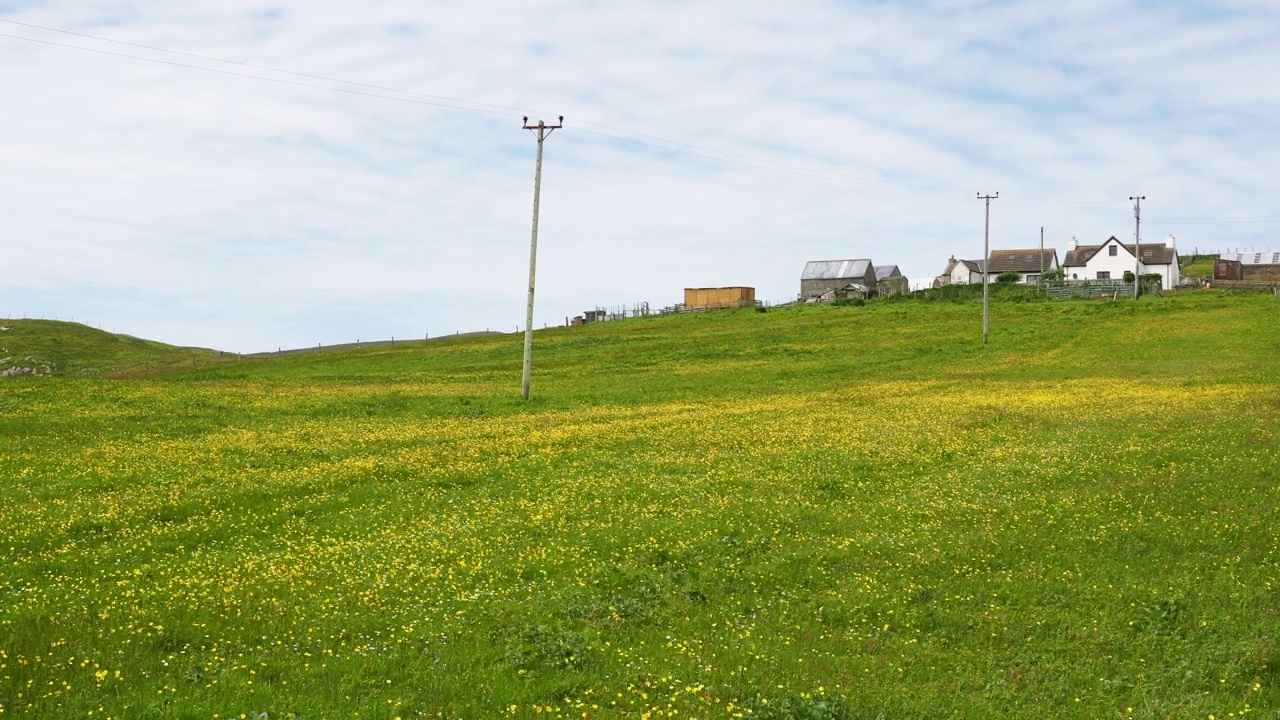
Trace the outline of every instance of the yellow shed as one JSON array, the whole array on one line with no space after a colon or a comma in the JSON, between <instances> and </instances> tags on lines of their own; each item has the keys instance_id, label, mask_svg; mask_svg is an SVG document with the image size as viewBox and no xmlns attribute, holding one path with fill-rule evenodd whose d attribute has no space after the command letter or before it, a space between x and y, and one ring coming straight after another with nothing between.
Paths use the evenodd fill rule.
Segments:
<instances>
[{"instance_id":1,"label":"yellow shed","mask_svg":"<svg viewBox=\"0 0 1280 720\"><path fill-rule=\"evenodd\" d=\"M755 290L751 287L721 287L719 288L685 288L684 293L684 304L687 309L711 309L755 306Z\"/></svg>"}]
</instances>

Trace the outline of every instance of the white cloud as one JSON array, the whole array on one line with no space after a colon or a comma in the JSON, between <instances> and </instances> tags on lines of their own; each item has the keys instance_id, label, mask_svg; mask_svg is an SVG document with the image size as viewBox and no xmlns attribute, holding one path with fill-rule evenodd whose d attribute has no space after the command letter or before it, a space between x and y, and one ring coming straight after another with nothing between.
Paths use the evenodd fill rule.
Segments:
<instances>
[{"instance_id":1,"label":"white cloud","mask_svg":"<svg viewBox=\"0 0 1280 720\"><path fill-rule=\"evenodd\" d=\"M547 140L539 262L539 327L598 304L675 303L685 285L749 284L765 299L794 295L800 269L808 259L869 256L918 278L939 272L948 256L981 253L982 207L974 192L1002 192L992 214L992 247L1034 246L1044 224L1051 243L1132 233L1128 195L1144 192L1147 238L1175 232L1182 248L1271 247L1275 223L1184 224L1164 218L1274 216L1280 157L1270 137L1280 118L1280 93L1268 77L1280 63L1280 13L1269 3L1160 6L1137 2L673 3L391 1L358 4L191 0L102 4L38 2L0 8L4 19L422 93L567 115L567 127ZM0 291L0 314L72 317L159 340L244 351L522 324L534 142L517 117L446 110L415 94L398 101L299 87L299 82L383 95L382 91L195 59L1 23L4 34L272 78L272 83L0 37L0 86L9 108L0 121L0 191L14 210L6 217L6 281ZM805 169L949 190L912 189L761 170L609 139L583 131L617 134L584 120Z\"/></svg>"}]
</instances>

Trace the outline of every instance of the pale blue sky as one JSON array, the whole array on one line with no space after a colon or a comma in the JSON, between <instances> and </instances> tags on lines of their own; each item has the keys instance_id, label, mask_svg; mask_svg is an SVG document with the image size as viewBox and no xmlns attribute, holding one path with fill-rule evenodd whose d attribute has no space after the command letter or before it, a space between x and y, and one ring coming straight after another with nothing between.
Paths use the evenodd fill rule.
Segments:
<instances>
[{"instance_id":1,"label":"pale blue sky","mask_svg":"<svg viewBox=\"0 0 1280 720\"><path fill-rule=\"evenodd\" d=\"M678 303L683 286L752 285L764 300L791 298L806 260L858 257L899 264L910 278L938 274L950 255L981 256L982 208L975 192L1001 192L992 212L992 248L1034 247L1044 224L1049 245L1132 236L1131 194L1144 193L1144 242L1175 234L1180 249L1280 248L1280 153L1273 138L1280 121L1280 7L1270 2L736 2L365 2L194 0L86 4L0 1L0 19L511 109L489 114L442 108L423 95L397 95L401 101L301 87L296 82L383 96L396 93L185 57L0 22L0 52L0 87L8 106L0 121L0 196L7 199L0 315L61 317L169 342L247 351L491 328L513 330L522 323L534 144L519 115L567 120L547 144L539 260L538 327L597 305ZM39 40L287 81L269 82L29 42ZM717 151L725 162L618 140L667 144L592 123Z\"/></svg>"}]
</instances>

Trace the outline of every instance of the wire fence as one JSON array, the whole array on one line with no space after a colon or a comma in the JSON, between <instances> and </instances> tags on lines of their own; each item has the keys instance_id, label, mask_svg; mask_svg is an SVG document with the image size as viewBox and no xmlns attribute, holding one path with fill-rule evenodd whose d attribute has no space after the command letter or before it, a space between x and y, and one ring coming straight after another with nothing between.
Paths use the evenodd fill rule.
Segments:
<instances>
[{"instance_id":1,"label":"wire fence","mask_svg":"<svg viewBox=\"0 0 1280 720\"><path fill-rule=\"evenodd\" d=\"M1045 291L1048 297L1055 299L1110 297L1134 297L1135 287L1133 281L1115 280L1103 280L1101 281L1085 281L1065 282L1061 284L1050 284L1045 286Z\"/></svg>"}]
</instances>

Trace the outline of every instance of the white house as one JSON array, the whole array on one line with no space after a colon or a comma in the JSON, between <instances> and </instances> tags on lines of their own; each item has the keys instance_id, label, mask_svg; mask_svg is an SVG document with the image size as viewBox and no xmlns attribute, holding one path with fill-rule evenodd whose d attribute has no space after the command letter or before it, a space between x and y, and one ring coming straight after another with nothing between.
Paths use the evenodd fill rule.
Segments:
<instances>
[{"instance_id":1,"label":"white house","mask_svg":"<svg viewBox=\"0 0 1280 720\"><path fill-rule=\"evenodd\" d=\"M1038 282L1042 271L1046 272L1055 269L1059 266L1056 249L1046 249L1042 251L1036 247L1032 249L992 250L988 260L989 271L993 278L1005 272L1016 272L1019 277L1018 282L1033 284Z\"/></svg>"},{"instance_id":2,"label":"white house","mask_svg":"<svg viewBox=\"0 0 1280 720\"><path fill-rule=\"evenodd\" d=\"M1062 265L1067 280L1122 280L1125 272L1133 272L1135 268L1135 246L1131 244L1126 245L1113 236L1101 245L1078 245L1075 236L1070 240ZM1174 236L1170 235L1163 243L1141 243L1142 261L1138 269L1141 274L1160 274L1162 289L1173 289L1181 279Z\"/></svg>"},{"instance_id":3,"label":"white house","mask_svg":"<svg viewBox=\"0 0 1280 720\"><path fill-rule=\"evenodd\" d=\"M942 274L935 279L935 285L981 283L985 260L959 260L951 256Z\"/></svg>"}]
</instances>

